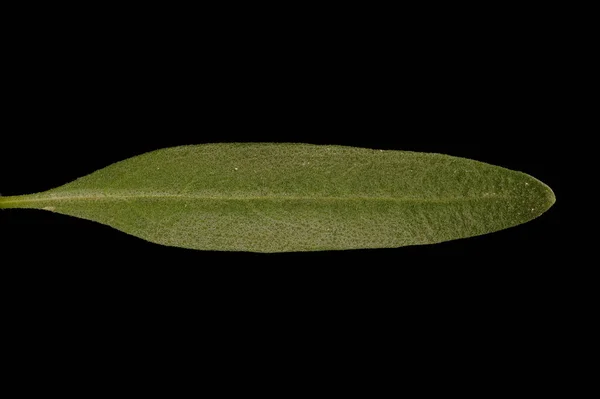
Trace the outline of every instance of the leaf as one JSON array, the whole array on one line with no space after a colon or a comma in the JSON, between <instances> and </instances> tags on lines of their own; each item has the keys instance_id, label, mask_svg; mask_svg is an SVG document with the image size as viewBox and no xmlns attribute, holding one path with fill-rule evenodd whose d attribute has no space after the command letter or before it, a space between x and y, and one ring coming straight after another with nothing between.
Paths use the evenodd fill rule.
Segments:
<instances>
[{"instance_id":1,"label":"leaf","mask_svg":"<svg viewBox=\"0 0 600 399\"><path fill-rule=\"evenodd\" d=\"M555 203L554 194L548 186L526 174L471 160L445 155L320 145L247 143L243 144L209 144L168 148L137 156L109 166L61 187L37 194L0 198L0 208L36 208L96 221L157 244L204 250L271 252L393 247L434 243L484 234L518 225L540 216Z\"/></svg>"}]
</instances>

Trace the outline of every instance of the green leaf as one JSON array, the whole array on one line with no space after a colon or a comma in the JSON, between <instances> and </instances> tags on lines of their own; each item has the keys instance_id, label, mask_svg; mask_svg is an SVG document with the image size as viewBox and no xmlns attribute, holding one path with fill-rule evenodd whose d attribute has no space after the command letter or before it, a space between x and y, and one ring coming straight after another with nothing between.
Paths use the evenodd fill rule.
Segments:
<instances>
[{"instance_id":1,"label":"green leaf","mask_svg":"<svg viewBox=\"0 0 600 399\"><path fill-rule=\"evenodd\" d=\"M446 155L305 144L252 144L210 144L169 148L140 155L112 165L58 188L36 194L12 197L0 197L0 208L36 208L96 221L151 242L166 245L205 250L272 252L394 247L435 243L488 233L518 225L536 218L550 208L556 199L548 186L526 174L471 160Z\"/></svg>"}]
</instances>

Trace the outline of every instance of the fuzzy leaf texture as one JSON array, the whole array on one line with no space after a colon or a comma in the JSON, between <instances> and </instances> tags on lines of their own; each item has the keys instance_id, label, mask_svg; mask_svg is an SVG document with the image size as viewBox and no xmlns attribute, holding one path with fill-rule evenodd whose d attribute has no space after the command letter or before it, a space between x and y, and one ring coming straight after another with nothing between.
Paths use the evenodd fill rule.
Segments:
<instances>
[{"instance_id":1,"label":"fuzzy leaf texture","mask_svg":"<svg viewBox=\"0 0 600 399\"><path fill-rule=\"evenodd\" d=\"M446 155L322 145L262 143L227 143L184 146L154 151L119 162L55 189L36 194L0 198L0 208L30 208L41 209L99 222L154 243L201 250L271 252L334 250L395 247L436 243L489 233L521 224L538 217L553 205L556 197L548 186L527 174L471 160Z\"/></svg>"}]
</instances>

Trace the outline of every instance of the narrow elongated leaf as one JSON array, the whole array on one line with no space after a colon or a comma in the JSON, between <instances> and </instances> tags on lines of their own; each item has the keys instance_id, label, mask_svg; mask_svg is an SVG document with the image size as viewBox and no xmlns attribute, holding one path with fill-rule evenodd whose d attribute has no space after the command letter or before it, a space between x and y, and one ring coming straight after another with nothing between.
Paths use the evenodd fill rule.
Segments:
<instances>
[{"instance_id":1,"label":"narrow elongated leaf","mask_svg":"<svg viewBox=\"0 0 600 399\"><path fill-rule=\"evenodd\" d=\"M96 221L152 242L166 245L205 250L272 252L394 247L434 243L489 233L530 221L545 212L556 200L549 186L526 174L471 160L446 155L305 144L255 144L210 144L169 148L137 156L112 165L58 188L41 193L14 197L0 197L0 208L36 208Z\"/></svg>"}]
</instances>

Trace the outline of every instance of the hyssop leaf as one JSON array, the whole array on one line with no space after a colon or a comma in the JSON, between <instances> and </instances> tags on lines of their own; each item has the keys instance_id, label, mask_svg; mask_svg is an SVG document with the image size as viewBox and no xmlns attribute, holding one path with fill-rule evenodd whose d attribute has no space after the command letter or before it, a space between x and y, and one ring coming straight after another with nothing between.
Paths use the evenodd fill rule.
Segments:
<instances>
[{"instance_id":1,"label":"hyssop leaf","mask_svg":"<svg viewBox=\"0 0 600 399\"><path fill-rule=\"evenodd\" d=\"M552 189L527 174L471 160L446 155L305 144L228 143L185 146L159 150L124 160L57 188L36 194L0 198L0 208L36 208L95 221L158 244L205 250L272 252L394 247L434 243L485 234L518 225L536 218L553 205L555 198Z\"/></svg>"}]
</instances>

